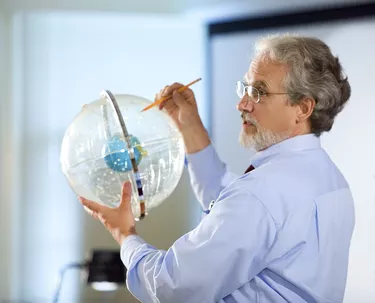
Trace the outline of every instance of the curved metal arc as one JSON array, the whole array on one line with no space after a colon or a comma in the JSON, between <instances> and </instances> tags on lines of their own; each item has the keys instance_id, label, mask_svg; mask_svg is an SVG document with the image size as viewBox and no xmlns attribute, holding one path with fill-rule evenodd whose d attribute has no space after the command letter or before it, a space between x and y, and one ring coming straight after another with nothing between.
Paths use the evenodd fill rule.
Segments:
<instances>
[{"instance_id":1,"label":"curved metal arc","mask_svg":"<svg viewBox=\"0 0 375 303\"><path fill-rule=\"evenodd\" d=\"M136 182L137 188L138 199L140 204L140 215L139 219L143 219L146 215L146 210L141 180L137 163L135 158L134 151L128 131L124 120L117 102L113 94L108 90L103 90L100 95L106 99L110 102L114 109L119 122L128 148L131 161L132 168Z\"/></svg>"}]
</instances>

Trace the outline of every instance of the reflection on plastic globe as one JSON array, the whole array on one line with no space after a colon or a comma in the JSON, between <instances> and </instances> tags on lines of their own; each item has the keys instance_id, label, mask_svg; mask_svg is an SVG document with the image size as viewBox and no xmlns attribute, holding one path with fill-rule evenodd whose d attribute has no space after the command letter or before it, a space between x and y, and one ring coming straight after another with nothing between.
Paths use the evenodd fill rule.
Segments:
<instances>
[{"instance_id":1,"label":"reflection on plastic globe","mask_svg":"<svg viewBox=\"0 0 375 303\"><path fill-rule=\"evenodd\" d=\"M149 100L134 95L114 95L127 129L132 148L130 150L113 106L105 97L84 106L69 126L62 141L61 154L61 163L63 172L74 192L78 195L114 208L119 205L122 185L127 180L131 181L133 190L131 203L134 215L137 219L141 213L136 181L131 159L132 153L137 164L147 211L160 205L175 189L181 177L183 169L185 156L183 142L180 134L168 116L156 108L141 112L144 107L150 104Z\"/></svg>"}]
</instances>

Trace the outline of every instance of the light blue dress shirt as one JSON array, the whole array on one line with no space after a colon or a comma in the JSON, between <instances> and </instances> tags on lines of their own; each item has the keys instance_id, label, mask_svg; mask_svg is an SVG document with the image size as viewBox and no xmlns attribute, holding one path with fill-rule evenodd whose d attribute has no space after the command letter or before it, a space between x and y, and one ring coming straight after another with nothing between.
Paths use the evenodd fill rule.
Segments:
<instances>
[{"instance_id":1,"label":"light blue dress shirt","mask_svg":"<svg viewBox=\"0 0 375 303\"><path fill-rule=\"evenodd\" d=\"M346 180L321 146L319 138L311 134L288 139L256 154L251 162L256 169L241 176L235 176L227 171L226 166L219 159L212 145L197 153L188 155L188 164L192 186L205 211L211 201L216 200L210 211L195 229L180 238L167 251L159 250L143 241L139 236L133 235L126 238L121 246L121 257L127 269L127 285L130 292L142 302L180 303L247 302L342 302L347 278L348 256L354 224L354 205L352 195Z\"/></svg>"}]
</instances>

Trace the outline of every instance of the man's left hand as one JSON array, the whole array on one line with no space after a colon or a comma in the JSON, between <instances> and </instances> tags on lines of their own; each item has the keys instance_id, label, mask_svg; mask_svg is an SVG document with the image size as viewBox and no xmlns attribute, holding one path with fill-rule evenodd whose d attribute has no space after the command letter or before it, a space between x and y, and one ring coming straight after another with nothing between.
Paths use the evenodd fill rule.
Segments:
<instances>
[{"instance_id":1,"label":"man's left hand","mask_svg":"<svg viewBox=\"0 0 375 303\"><path fill-rule=\"evenodd\" d=\"M131 182L124 182L122 189L121 200L120 205L116 208L111 208L92 201L86 199L80 196L79 199L85 208L88 213L96 219L98 219L112 235L113 237L119 244L121 246L124 239L128 236L136 233L135 226L135 222L131 207Z\"/></svg>"}]
</instances>

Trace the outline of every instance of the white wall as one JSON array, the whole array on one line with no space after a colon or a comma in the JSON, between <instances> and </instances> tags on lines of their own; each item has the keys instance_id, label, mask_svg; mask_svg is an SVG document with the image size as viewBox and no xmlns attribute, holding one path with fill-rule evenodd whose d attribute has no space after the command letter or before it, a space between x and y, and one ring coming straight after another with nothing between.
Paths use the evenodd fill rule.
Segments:
<instances>
[{"instance_id":1,"label":"white wall","mask_svg":"<svg viewBox=\"0 0 375 303\"><path fill-rule=\"evenodd\" d=\"M104 14L50 13L26 13L20 20L23 30L23 43L21 55L24 59L23 70L24 79L17 88L24 92L23 105L24 120L22 153L22 164L23 170L20 205L22 230L20 246L23 255L18 259L20 263L19 288L23 299L41 301L51 297L54 286L54 278L60 267L71 261L81 260L91 248L118 248L117 244L99 223L86 215L61 174L59 158L61 139L69 123L83 105L98 98L101 90L105 88L115 93L129 93L152 99L157 92L166 85L176 81L187 83L201 76L203 71L202 52L202 27L195 19L148 15L147 19L127 14ZM198 219L198 204L194 204L186 172L172 196L157 209L150 212L149 217L139 224L138 231L146 240L160 248L167 248L180 236L194 227ZM61 300L71 301L79 296L78 275L70 274L64 283ZM204 111L202 84L195 84L194 90L199 101L199 107ZM92 301L100 295L84 287L83 296ZM124 290L123 299L131 300Z\"/></svg>"},{"instance_id":2,"label":"white wall","mask_svg":"<svg viewBox=\"0 0 375 303\"><path fill-rule=\"evenodd\" d=\"M322 144L347 179L351 187L355 201L356 215L356 225L351 246L348 279L345 301L349 303L364 302L375 302L375 239L372 234L375 229L375 162L374 158L375 150L375 143L372 139L375 132L375 124L373 120L373 114L375 110L372 87L375 64L374 56L375 46L373 42L375 38L375 17L370 20L346 22L309 26L300 26L272 30L254 31L229 35L216 35L212 42L213 74L213 85L212 90L214 103L213 108L213 140L222 159L237 173L242 173L249 164L253 153L244 149L238 149L238 135L241 128L240 114L235 107L238 101L235 91L235 82L242 79L243 75L247 72L250 61L253 56L253 50L254 42L261 36L276 32L297 32L303 35L309 35L321 38L330 46L334 54L338 55L347 74L352 88L352 96L347 106L338 116L331 132L322 136Z\"/></svg>"},{"instance_id":3,"label":"white wall","mask_svg":"<svg viewBox=\"0 0 375 303\"><path fill-rule=\"evenodd\" d=\"M6 171L10 171L8 164L10 151L9 144L9 135L6 129L6 113L9 113L7 98L8 98L9 82L5 72L0 72L0 136L1 140L0 157L0 230L5 231L8 226L11 226L11 216L5 215L11 213L12 204L5 202L10 199L8 197L9 192L5 190L8 185ZM9 57L8 44L3 42L7 41L8 21L1 8L0 9L0 35L0 61L0 71L9 71L7 59ZM11 260L11 251L9 245L0 245L0 256L8 261ZM0 243L5 243L7 244L11 243L11 234L6 232L0 232ZM10 287L10 281L8 280L0 284L0 294L6 292ZM11 264L8 262L4 263L0 261L0 270L6 272L10 271Z\"/></svg>"},{"instance_id":4,"label":"white wall","mask_svg":"<svg viewBox=\"0 0 375 303\"><path fill-rule=\"evenodd\" d=\"M375 227L375 140L374 142L375 124L373 117L375 106L373 95L373 72L375 68L374 54L375 50L375 17L372 22L364 21L345 25L330 34L326 41L331 45L334 52L339 54L350 80L352 87L352 96L347 107L340 116L331 132L322 138L323 145L340 168L350 184L355 199L356 225L351 246L348 281L345 302L375 302L375 238L373 234ZM349 40L352 47L347 48Z\"/></svg>"},{"instance_id":5,"label":"white wall","mask_svg":"<svg viewBox=\"0 0 375 303\"><path fill-rule=\"evenodd\" d=\"M85 0L76 1L72 0L60 1L38 0L2 0L9 11L40 10L64 10L101 11L126 12L139 13L178 13L180 10L182 1L165 0L153 1L148 0L136 1L110 0L112 1L100 0L95 1Z\"/></svg>"},{"instance_id":6,"label":"white wall","mask_svg":"<svg viewBox=\"0 0 375 303\"><path fill-rule=\"evenodd\" d=\"M13 81L16 77L17 65L14 59L14 52L13 46L17 43L17 39L13 39L13 30L18 30L13 25L13 18L6 14L1 7L0 12L0 120L0 232L0 271L3 277L0 281L0 299L10 296L11 293L16 291L17 272L19 268L18 263L18 238L19 232L17 223L19 218L19 211L18 204L14 202L19 198L19 179L21 167L17 164L20 154L19 144L20 142L20 128L23 122L20 118L19 105L19 94L12 89Z\"/></svg>"}]
</instances>

